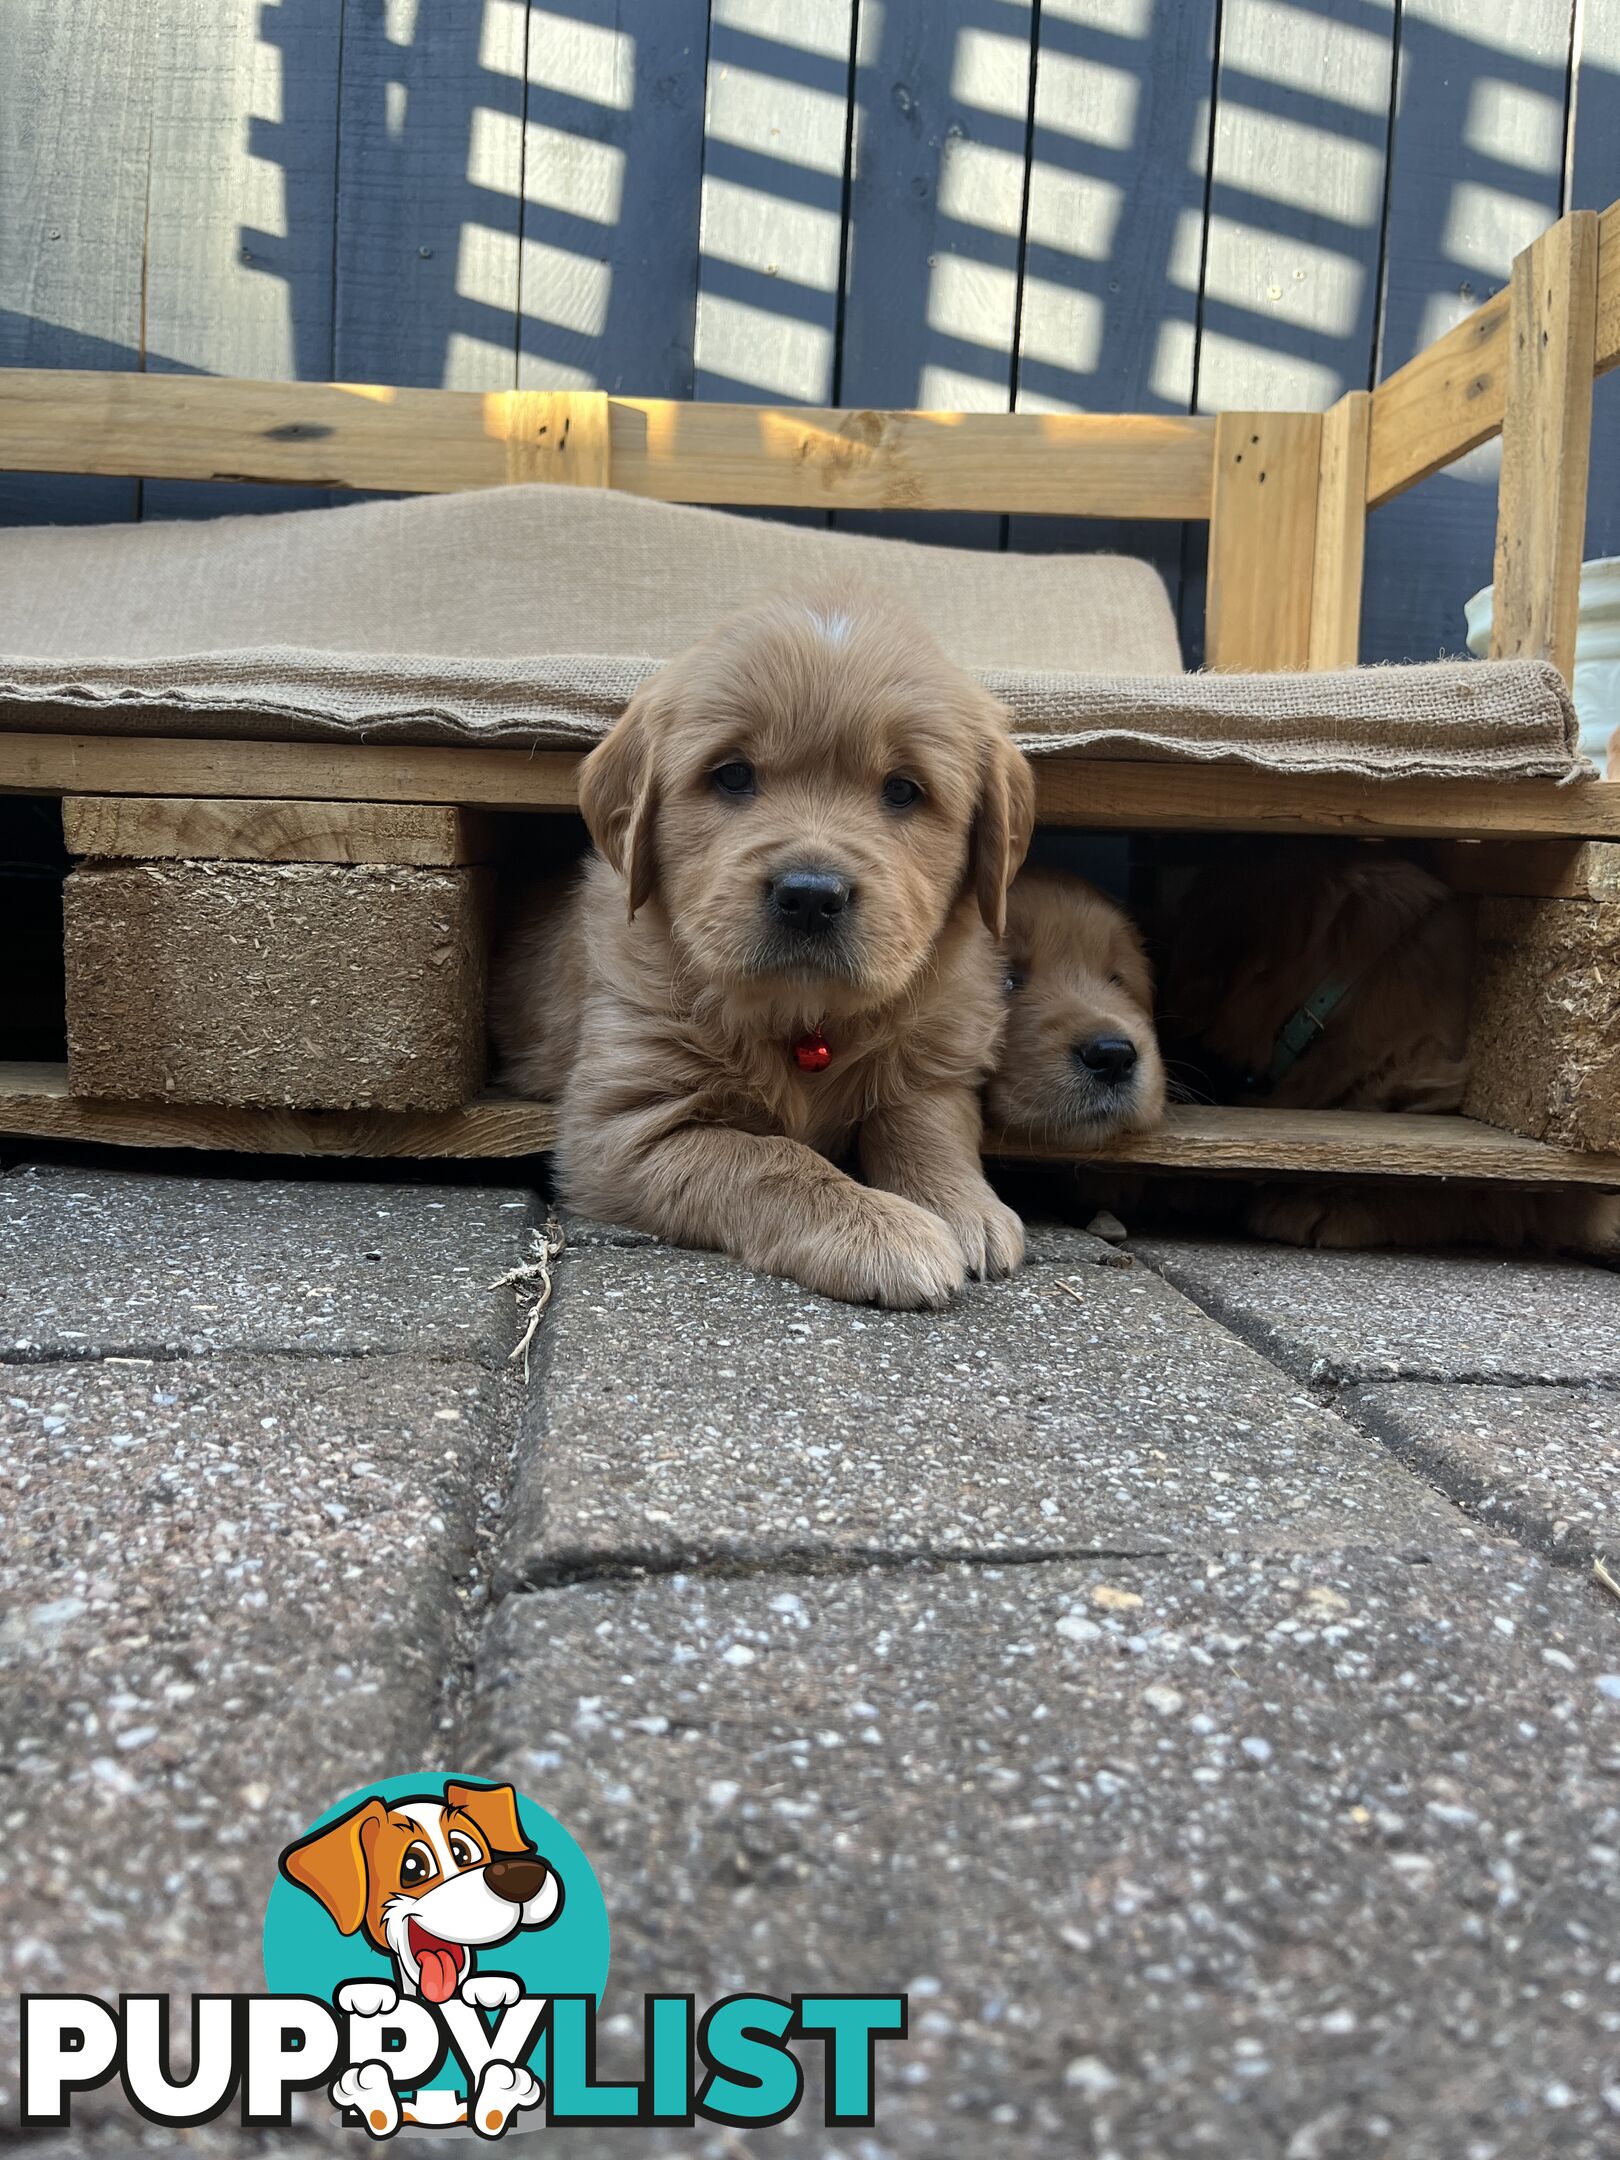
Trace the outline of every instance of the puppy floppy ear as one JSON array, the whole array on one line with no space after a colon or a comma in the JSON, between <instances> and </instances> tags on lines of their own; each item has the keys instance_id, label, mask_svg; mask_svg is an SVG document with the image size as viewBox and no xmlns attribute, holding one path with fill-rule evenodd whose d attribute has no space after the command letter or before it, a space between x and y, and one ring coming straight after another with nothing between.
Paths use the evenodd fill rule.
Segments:
<instances>
[{"instance_id":1,"label":"puppy floppy ear","mask_svg":"<svg viewBox=\"0 0 1620 2160\"><path fill-rule=\"evenodd\" d=\"M627 883L629 918L651 897L656 883L657 741L665 715L666 699L655 680L639 691L604 740L587 756L579 772L579 806L595 846Z\"/></svg>"},{"instance_id":2,"label":"puppy floppy ear","mask_svg":"<svg viewBox=\"0 0 1620 2160\"><path fill-rule=\"evenodd\" d=\"M365 1918L369 1886L368 1847L387 1812L383 1802L373 1796L344 1816L283 1850L279 1866L288 1879L317 1898L344 1936L357 1933Z\"/></svg>"},{"instance_id":3,"label":"puppy floppy ear","mask_svg":"<svg viewBox=\"0 0 1620 2160\"><path fill-rule=\"evenodd\" d=\"M469 1817L484 1837L492 1854L511 1855L533 1851L532 1842L522 1828L517 1809L515 1790L508 1784L491 1787L472 1786L453 1782L445 1785L446 1806Z\"/></svg>"},{"instance_id":4,"label":"puppy floppy ear","mask_svg":"<svg viewBox=\"0 0 1620 2160\"><path fill-rule=\"evenodd\" d=\"M992 935L999 939L1005 934L1007 893L1027 853L1034 824L1034 785L1027 759L1009 735L1001 709L995 706L981 756L979 795L972 832L970 864L979 910Z\"/></svg>"}]
</instances>

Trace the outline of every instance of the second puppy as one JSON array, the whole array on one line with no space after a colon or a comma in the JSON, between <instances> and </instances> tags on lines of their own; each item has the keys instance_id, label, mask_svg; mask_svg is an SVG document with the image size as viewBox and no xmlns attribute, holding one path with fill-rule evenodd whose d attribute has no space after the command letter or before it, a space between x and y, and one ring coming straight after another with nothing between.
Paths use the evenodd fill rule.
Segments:
<instances>
[{"instance_id":1,"label":"second puppy","mask_svg":"<svg viewBox=\"0 0 1620 2160\"><path fill-rule=\"evenodd\" d=\"M652 679L581 770L580 805L598 851L571 890L531 901L497 965L491 1019L509 1083L559 1100L558 1183L570 1205L692 1245L716 1248L829 1295L903 1308L942 1305L968 1275L1004 1276L1022 1259L1022 1226L980 1170L980 1093L1003 1023L995 937L1031 832L1034 784L998 705L898 607L837 591L770 601L727 623ZM837 1165L856 1151L864 1184Z\"/></svg>"},{"instance_id":2,"label":"second puppy","mask_svg":"<svg viewBox=\"0 0 1620 2160\"><path fill-rule=\"evenodd\" d=\"M1153 980L1141 939L1127 915L1085 880L1065 872L1029 867L1018 876L1009 895L1004 946L1007 1029L986 1097L990 1123L1041 1141L1080 1145L1156 1125L1164 1112L1166 1081L1152 1017Z\"/></svg>"}]
</instances>

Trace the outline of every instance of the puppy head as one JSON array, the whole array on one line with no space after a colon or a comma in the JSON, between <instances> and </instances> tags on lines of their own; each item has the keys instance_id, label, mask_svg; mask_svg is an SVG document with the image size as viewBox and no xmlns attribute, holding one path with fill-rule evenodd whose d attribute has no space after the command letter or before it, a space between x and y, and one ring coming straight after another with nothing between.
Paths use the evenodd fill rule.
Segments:
<instances>
[{"instance_id":1,"label":"puppy head","mask_svg":"<svg viewBox=\"0 0 1620 2160\"><path fill-rule=\"evenodd\" d=\"M986 923L999 934L1009 885L1029 844L1034 786L998 703L942 654L923 628L893 604L838 590L771 600L732 620L659 672L581 769L581 807L596 844L625 880L630 913L653 900L663 909L684 965L736 1007L846 1015L891 1001L920 973L958 895L970 885Z\"/></svg>"},{"instance_id":2,"label":"puppy head","mask_svg":"<svg viewBox=\"0 0 1620 2160\"><path fill-rule=\"evenodd\" d=\"M1082 879L1049 870L1025 870L1011 889L1004 947L1007 968L1008 1018L999 1064L990 1082L986 1103L992 1123L1045 1137L1082 1142L1153 1126L1164 1112L1165 1078L1151 1015L1152 979L1140 938L1125 914Z\"/></svg>"},{"instance_id":3,"label":"puppy head","mask_svg":"<svg viewBox=\"0 0 1620 2160\"><path fill-rule=\"evenodd\" d=\"M434 2003L447 2000L466 1976L474 1947L504 1941L520 1927L546 1926L562 1908L562 1885L522 1831L512 1786L476 1787L451 1782L443 1793L386 1801L374 1796L287 1849L280 1858L286 1877L321 1902L343 1935L362 1933L374 1947L395 1957L407 1982Z\"/></svg>"}]
</instances>

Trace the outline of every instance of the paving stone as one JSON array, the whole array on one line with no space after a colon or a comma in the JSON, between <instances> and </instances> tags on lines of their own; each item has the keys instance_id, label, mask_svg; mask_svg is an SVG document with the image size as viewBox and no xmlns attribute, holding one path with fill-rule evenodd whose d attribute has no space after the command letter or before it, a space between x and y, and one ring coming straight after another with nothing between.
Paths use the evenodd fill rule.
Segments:
<instances>
[{"instance_id":1,"label":"paving stone","mask_svg":"<svg viewBox=\"0 0 1620 2160\"><path fill-rule=\"evenodd\" d=\"M1475 1534L1465 1518L1366 1436L1315 1403L1147 1270L1080 1266L1073 1295L1053 1269L1038 1266L1005 1283L971 1287L943 1313L900 1314L838 1304L715 1255L592 1246L566 1256L544 1330L544 1378L533 1391L501 1568L502 1583L554 1579L559 1571L624 1561L657 1565L817 1554L1058 1554L1102 1550L1218 1551L1342 1543L1455 1544Z\"/></svg>"},{"instance_id":2,"label":"paving stone","mask_svg":"<svg viewBox=\"0 0 1620 2160\"><path fill-rule=\"evenodd\" d=\"M830 2134L799 2118L747 2148L877 2156L1243 2155L1245 2160L1518 2160L1526 2154L1612 2155L1618 2146L1620 1649L1600 1593L1529 1554L1494 1548L1419 1566L1368 1553L1201 1564L1092 1563L992 1569L955 1566L581 1585L505 1601L485 1642L467 1743L468 1768L514 1780L564 1820L595 1861L614 1923L603 2075L634 2075L642 1992L908 1988L912 2038L880 2049L877 2128ZM670 2142L688 2154L736 2150L701 2130Z\"/></svg>"},{"instance_id":3,"label":"paving stone","mask_svg":"<svg viewBox=\"0 0 1620 2160\"><path fill-rule=\"evenodd\" d=\"M1329 1381L1404 1379L1620 1382L1620 1272L1569 1261L1448 1254L1329 1252L1250 1242L1150 1238L1134 1241L1131 1249L1213 1315L1298 1376Z\"/></svg>"},{"instance_id":4,"label":"paving stone","mask_svg":"<svg viewBox=\"0 0 1620 2160\"><path fill-rule=\"evenodd\" d=\"M438 1355L501 1354L514 1336L510 1299L490 1296L487 1285L521 1256L534 1196L514 1190L174 1177L41 1167L0 1179L0 1357L115 1351L196 1351L222 1348L351 1351L429 1347Z\"/></svg>"},{"instance_id":5,"label":"paving stone","mask_svg":"<svg viewBox=\"0 0 1620 2160\"><path fill-rule=\"evenodd\" d=\"M1620 1394L1598 1389L1562 1387L1497 1387L1396 1384L1359 1387L1346 1398L1345 1410L1416 1462L1491 1525L1505 1527L1562 1556L1615 1555L1620 1549Z\"/></svg>"},{"instance_id":6,"label":"paving stone","mask_svg":"<svg viewBox=\"0 0 1620 2160\"><path fill-rule=\"evenodd\" d=\"M455 1659L475 1518L502 1451L501 1382L473 1365L358 1357L68 1364L0 1369L0 1725L4 1738L5 1865L0 1870L0 2087L11 2079L17 1989L192 1990L262 1986L257 1944L279 1848L326 1804L368 1777L437 1764L442 1693Z\"/></svg>"}]
</instances>

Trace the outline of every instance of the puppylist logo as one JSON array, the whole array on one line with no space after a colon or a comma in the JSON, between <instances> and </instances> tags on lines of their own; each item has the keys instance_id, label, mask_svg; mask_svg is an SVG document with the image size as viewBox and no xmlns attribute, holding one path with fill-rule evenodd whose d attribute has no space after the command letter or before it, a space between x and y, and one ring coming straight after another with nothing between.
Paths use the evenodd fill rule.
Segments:
<instances>
[{"instance_id":1,"label":"puppylist logo","mask_svg":"<svg viewBox=\"0 0 1620 2160\"><path fill-rule=\"evenodd\" d=\"M613 2083L597 2078L596 2023L610 1960L608 1911L589 1859L553 1815L509 1785L443 1775L385 1779L335 1804L281 1853L264 1928L265 1993L193 1996L186 2077L173 2073L170 1999L160 1995L22 1997L22 2120L25 2127L67 2127L74 2095L118 2080L138 2114L165 2127L194 2127L236 2110L244 2128L289 2127L296 2095L323 2090L345 2123L382 2142L404 2128L494 2138L542 2124L755 2127L782 2121L801 2106L805 2078L792 2042L819 2044L825 2052L824 2121L832 2128L874 2124L877 2040L907 2033L904 1994L733 1994L700 2010L691 1995L645 1996L641 2078Z\"/></svg>"}]
</instances>

